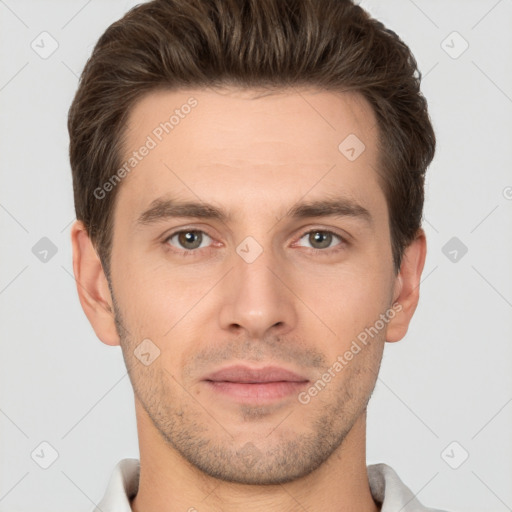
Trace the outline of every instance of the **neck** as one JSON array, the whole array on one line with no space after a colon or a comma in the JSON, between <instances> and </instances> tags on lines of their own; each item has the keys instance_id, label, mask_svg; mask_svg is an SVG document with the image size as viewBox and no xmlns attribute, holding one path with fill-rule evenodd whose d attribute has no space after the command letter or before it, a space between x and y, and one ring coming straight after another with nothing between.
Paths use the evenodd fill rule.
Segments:
<instances>
[{"instance_id":1,"label":"neck","mask_svg":"<svg viewBox=\"0 0 512 512\"><path fill-rule=\"evenodd\" d=\"M145 512L156 510L163 512L234 512L242 509L247 512L265 511L272 512L291 512L309 510L321 510L325 512L379 512L380 508L371 496L366 467L366 411L361 414L340 446L324 464L306 476L285 484L265 485L246 485L222 481L208 476L190 464L178 453L164 441L143 409L137 404L137 422L140 451L140 476L138 493L131 503L133 512Z\"/></svg>"}]
</instances>

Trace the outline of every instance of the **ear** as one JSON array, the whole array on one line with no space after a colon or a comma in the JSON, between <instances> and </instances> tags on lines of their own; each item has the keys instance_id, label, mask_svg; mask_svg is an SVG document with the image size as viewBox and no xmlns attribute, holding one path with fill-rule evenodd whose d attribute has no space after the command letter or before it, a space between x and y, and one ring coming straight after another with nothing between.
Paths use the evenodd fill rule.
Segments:
<instances>
[{"instance_id":1,"label":"ear","mask_svg":"<svg viewBox=\"0 0 512 512\"><path fill-rule=\"evenodd\" d=\"M423 229L419 229L415 239L405 250L399 272L395 279L394 298L393 302L396 315L389 321L386 333L386 340L389 342L395 342L401 340L407 332L409 324L416 309L419 299L419 291L421 275L423 270L426 257L426 237Z\"/></svg>"},{"instance_id":2,"label":"ear","mask_svg":"<svg viewBox=\"0 0 512 512\"><path fill-rule=\"evenodd\" d=\"M80 302L82 307L98 338L107 345L120 345L119 336L116 329L111 295L107 280L100 260L90 239L86 228L82 221L75 221L71 229L71 238L73 253L73 269Z\"/></svg>"}]
</instances>

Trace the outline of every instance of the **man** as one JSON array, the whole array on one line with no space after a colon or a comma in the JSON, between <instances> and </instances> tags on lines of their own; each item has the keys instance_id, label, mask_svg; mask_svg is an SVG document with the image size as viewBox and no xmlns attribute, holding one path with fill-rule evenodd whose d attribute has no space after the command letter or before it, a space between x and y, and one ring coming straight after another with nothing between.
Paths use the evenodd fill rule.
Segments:
<instances>
[{"instance_id":1,"label":"man","mask_svg":"<svg viewBox=\"0 0 512 512\"><path fill-rule=\"evenodd\" d=\"M72 229L73 263L81 304L98 337L107 345L121 345L135 395L140 460L121 460L97 509L104 512L189 511L427 511L387 464L365 465L366 408L375 385L385 343L403 339L416 307L426 252L425 234L421 228L424 174L434 155L435 139L413 56L400 38L349 0L157 0L135 7L101 36L85 68L69 114L70 150L77 220Z\"/></svg>"}]
</instances>

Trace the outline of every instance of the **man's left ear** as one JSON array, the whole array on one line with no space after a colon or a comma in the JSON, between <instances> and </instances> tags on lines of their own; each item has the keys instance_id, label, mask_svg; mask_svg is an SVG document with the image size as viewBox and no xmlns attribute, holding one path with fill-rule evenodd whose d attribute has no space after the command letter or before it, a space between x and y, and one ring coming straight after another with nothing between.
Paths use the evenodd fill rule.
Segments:
<instances>
[{"instance_id":1,"label":"man's left ear","mask_svg":"<svg viewBox=\"0 0 512 512\"><path fill-rule=\"evenodd\" d=\"M419 292L421 276L423 270L426 257L426 237L424 231L420 228L415 238L405 250L399 272L395 279L394 299L393 303L396 314L388 323L386 334L386 340L389 342L395 342L401 340L407 332L409 324L416 309L419 299Z\"/></svg>"}]
</instances>

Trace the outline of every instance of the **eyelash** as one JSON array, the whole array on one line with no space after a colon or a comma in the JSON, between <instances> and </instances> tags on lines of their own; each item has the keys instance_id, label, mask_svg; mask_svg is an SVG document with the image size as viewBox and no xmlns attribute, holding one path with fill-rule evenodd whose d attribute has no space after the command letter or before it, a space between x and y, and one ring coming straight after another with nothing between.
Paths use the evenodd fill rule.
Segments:
<instances>
[{"instance_id":1,"label":"eyelash","mask_svg":"<svg viewBox=\"0 0 512 512\"><path fill-rule=\"evenodd\" d=\"M333 231L325 229L311 229L301 234L297 241L299 241L307 235L318 232L332 235L340 240L340 243L331 248L321 249L311 248L306 248L310 254L326 256L337 253L345 248L348 244L346 238ZM170 248L171 251L176 253L182 257L196 256L200 249L194 249L188 250L184 249L180 250L175 247L170 245L169 242L173 237L182 233L192 232L205 234L213 240L213 238L209 234L202 230L196 229L182 229L169 234L163 241L164 245ZM210 246L202 249L210 249L213 247Z\"/></svg>"}]
</instances>

